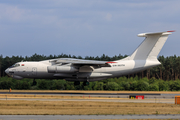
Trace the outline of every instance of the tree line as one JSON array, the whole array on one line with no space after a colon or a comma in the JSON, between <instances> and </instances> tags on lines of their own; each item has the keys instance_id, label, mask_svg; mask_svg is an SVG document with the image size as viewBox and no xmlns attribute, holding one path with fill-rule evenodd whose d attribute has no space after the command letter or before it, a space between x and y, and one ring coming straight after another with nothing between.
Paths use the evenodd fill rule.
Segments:
<instances>
[{"instance_id":1,"label":"tree line","mask_svg":"<svg viewBox=\"0 0 180 120\"><path fill-rule=\"evenodd\" d=\"M40 90L93 90L120 90L141 91L175 91L180 90L180 57L175 55L173 56L166 57L162 56L159 56L158 59L161 63L161 65L152 68L144 71L117 78L112 78L100 81L90 82L91 83L87 86L83 86L82 82L80 85L74 86L74 83L72 82L67 81L63 80L51 80L37 79L37 84L34 84L33 79L28 79L26 78L22 80L16 80L7 76L4 71L9 67L17 62L24 61L38 61L50 59L61 58L73 58L90 60L111 61L118 60L127 57L127 55L124 55L124 56L120 54L117 56L110 57L104 54L100 57L93 57L85 56L87 57L83 58L80 56L73 56L64 54L58 55L51 55L47 56L35 54L31 56L30 57L26 56L25 57L19 56L6 57L0 56L0 89L7 89L11 88L13 89Z\"/></svg>"},{"instance_id":2,"label":"tree line","mask_svg":"<svg viewBox=\"0 0 180 120\"><path fill-rule=\"evenodd\" d=\"M111 78L106 80L90 82L91 83L87 86L84 86L82 82L80 85L77 85L75 87L73 82L71 82L63 80L53 80L37 79L37 84L33 84L33 80L32 79L28 79L26 78L22 80L18 80L5 76L7 77L1 77L0 80L0 89L7 89L26 90L99 90L116 91L120 91L118 90L125 91L123 90L130 91L179 91L180 89L180 80L174 80L166 81L159 79L153 78L149 79L146 77L142 78L138 78L138 76L134 77L126 78L128 77Z\"/></svg>"}]
</instances>

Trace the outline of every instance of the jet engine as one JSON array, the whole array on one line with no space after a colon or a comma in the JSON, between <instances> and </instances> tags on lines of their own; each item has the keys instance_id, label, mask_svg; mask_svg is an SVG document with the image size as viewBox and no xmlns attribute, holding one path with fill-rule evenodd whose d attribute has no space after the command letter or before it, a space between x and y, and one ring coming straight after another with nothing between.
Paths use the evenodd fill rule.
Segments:
<instances>
[{"instance_id":1,"label":"jet engine","mask_svg":"<svg viewBox=\"0 0 180 120\"><path fill-rule=\"evenodd\" d=\"M23 77L15 75L13 75L11 76L15 79L19 79L19 80L23 79Z\"/></svg>"},{"instance_id":2,"label":"jet engine","mask_svg":"<svg viewBox=\"0 0 180 120\"><path fill-rule=\"evenodd\" d=\"M76 72L79 70L74 67L70 66L49 66L47 67L48 73L56 73L69 72Z\"/></svg>"}]
</instances>

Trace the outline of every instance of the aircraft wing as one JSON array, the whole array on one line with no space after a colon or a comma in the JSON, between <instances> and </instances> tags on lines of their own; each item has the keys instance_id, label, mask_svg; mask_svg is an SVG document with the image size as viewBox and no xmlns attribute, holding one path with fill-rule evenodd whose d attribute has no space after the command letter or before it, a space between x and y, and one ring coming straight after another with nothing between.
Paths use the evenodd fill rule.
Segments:
<instances>
[{"instance_id":1,"label":"aircraft wing","mask_svg":"<svg viewBox=\"0 0 180 120\"><path fill-rule=\"evenodd\" d=\"M78 59L70 58L58 58L60 59L56 59L50 62L55 62L55 64L59 64L62 63L66 64L70 63L74 65L98 65L106 67L110 67L109 63L116 63L114 62L103 61L89 60Z\"/></svg>"}]
</instances>

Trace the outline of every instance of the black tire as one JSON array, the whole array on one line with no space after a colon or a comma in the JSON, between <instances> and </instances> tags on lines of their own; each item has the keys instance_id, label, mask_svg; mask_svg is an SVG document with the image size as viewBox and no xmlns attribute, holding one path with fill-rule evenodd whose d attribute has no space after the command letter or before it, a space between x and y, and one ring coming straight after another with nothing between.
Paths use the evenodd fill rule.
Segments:
<instances>
[{"instance_id":1,"label":"black tire","mask_svg":"<svg viewBox=\"0 0 180 120\"><path fill-rule=\"evenodd\" d=\"M37 83L35 79L34 78L32 86L37 85Z\"/></svg>"},{"instance_id":2,"label":"black tire","mask_svg":"<svg viewBox=\"0 0 180 120\"><path fill-rule=\"evenodd\" d=\"M88 81L84 81L83 84L83 86L85 86L89 85L89 82Z\"/></svg>"},{"instance_id":3,"label":"black tire","mask_svg":"<svg viewBox=\"0 0 180 120\"><path fill-rule=\"evenodd\" d=\"M80 81L76 81L75 80L74 85L80 85Z\"/></svg>"}]
</instances>

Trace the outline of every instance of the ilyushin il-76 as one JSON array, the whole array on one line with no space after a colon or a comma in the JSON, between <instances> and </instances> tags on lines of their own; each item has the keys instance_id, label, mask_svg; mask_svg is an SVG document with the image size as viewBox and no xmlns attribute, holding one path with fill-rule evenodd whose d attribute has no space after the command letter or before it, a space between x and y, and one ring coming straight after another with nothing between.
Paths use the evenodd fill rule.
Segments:
<instances>
[{"instance_id":1,"label":"ilyushin il-76","mask_svg":"<svg viewBox=\"0 0 180 120\"><path fill-rule=\"evenodd\" d=\"M168 37L173 31L165 31L167 32L147 33L138 34L139 37L145 37L145 39L135 51L129 56L123 59L118 60L114 61L105 61L85 60L81 59L63 58L53 59L35 62L33 61L19 62L8 68L4 71L11 77L17 79L29 78L36 79L64 79L68 81L74 81L74 85L79 85L82 81L84 85L88 85L90 81L97 81L109 78L117 77L134 73L145 70L150 68L162 64L158 61L157 57Z\"/></svg>"}]
</instances>

